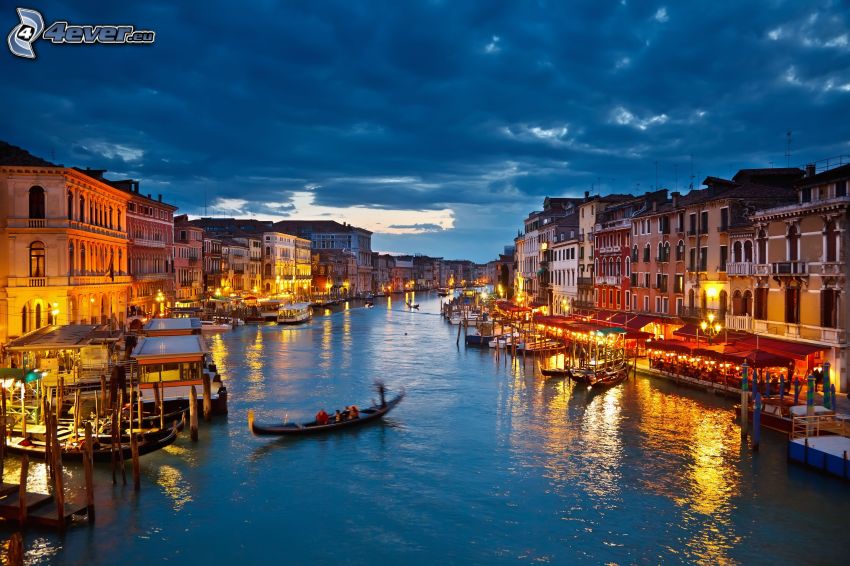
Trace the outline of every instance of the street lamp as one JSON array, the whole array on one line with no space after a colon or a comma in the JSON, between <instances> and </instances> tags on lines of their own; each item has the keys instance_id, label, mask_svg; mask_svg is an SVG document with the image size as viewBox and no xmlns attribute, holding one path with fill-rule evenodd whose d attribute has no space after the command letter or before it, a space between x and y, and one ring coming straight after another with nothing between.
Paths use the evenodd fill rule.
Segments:
<instances>
[{"instance_id":1,"label":"street lamp","mask_svg":"<svg viewBox=\"0 0 850 566\"><path fill-rule=\"evenodd\" d=\"M158 310L160 315L162 315L163 306L164 298L163 291L159 290L158 289L157 294L155 299L158 305Z\"/></svg>"},{"instance_id":2,"label":"street lamp","mask_svg":"<svg viewBox=\"0 0 850 566\"><path fill-rule=\"evenodd\" d=\"M713 337L720 333L722 326L719 322L715 322L715 316L712 312L708 316L708 321L703 320L700 324L700 327L704 334L708 337L709 345L711 345Z\"/></svg>"}]
</instances>

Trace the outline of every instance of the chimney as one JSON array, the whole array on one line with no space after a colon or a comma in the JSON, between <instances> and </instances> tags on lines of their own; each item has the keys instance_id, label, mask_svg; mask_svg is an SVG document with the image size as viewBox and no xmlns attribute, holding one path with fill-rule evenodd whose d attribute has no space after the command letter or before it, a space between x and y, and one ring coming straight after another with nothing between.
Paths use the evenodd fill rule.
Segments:
<instances>
[{"instance_id":1,"label":"chimney","mask_svg":"<svg viewBox=\"0 0 850 566\"><path fill-rule=\"evenodd\" d=\"M655 212L657 211L657 207L658 203L657 200L653 200L652 203L652 208L653 212Z\"/></svg>"},{"instance_id":2,"label":"chimney","mask_svg":"<svg viewBox=\"0 0 850 566\"><path fill-rule=\"evenodd\" d=\"M151 194L147 194L147 198L150 200L152 200L152 198Z\"/></svg>"},{"instance_id":3,"label":"chimney","mask_svg":"<svg viewBox=\"0 0 850 566\"><path fill-rule=\"evenodd\" d=\"M161 202L162 202L162 194L158 194L158 201Z\"/></svg>"},{"instance_id":4,"label":"chimney","mask_svg":"<svg viewBox=\"0 0 850 566\"><path fill-rule=\"evenodd\" d=\"M811 177L815 175L816 173L816 169L815 164L811 163L806 165L805 170L805 177Z\"/></svg>"},{"instance_id":5,"label":"chimney","mask_svg":"<svg viewBox=\"0 0 850 566\"><path fill-rule=\"evenodd\" d=\"M584 195L585 200L588 200L589 198L590 192L585 190Z\"/></svg>"},{"instance_id":6,"label":"chimney","mask_svg":"<svg viewBox=\"0 0 850 566\"><path fill-rule=\"evenodd\" d=\"M672 206L675 208L679 207L678 206L678 200L680 196L680 192L672 192L671 194L672 202Z\"/></svg>"}]
</instances>

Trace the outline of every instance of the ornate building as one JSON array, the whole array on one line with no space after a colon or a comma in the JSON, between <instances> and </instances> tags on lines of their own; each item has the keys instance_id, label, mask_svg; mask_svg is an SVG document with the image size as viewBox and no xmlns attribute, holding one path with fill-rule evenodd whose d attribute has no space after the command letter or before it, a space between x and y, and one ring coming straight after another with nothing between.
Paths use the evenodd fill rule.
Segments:
<instances>
[{"instance_id":1,"label":"ornate building","mask_svg":"<svg viewBox=\"0 0 850 566\"><path fill-rule=\"evenodd\" d=\"M127 294L130 284L127 268L128 250L126 214L131 195L98 179L96 174L56 165L35 157L23 150L5 143L0 143L0 343L51 324L88 323L122 325L125 319Z\"/></svg>"}]
</instances>

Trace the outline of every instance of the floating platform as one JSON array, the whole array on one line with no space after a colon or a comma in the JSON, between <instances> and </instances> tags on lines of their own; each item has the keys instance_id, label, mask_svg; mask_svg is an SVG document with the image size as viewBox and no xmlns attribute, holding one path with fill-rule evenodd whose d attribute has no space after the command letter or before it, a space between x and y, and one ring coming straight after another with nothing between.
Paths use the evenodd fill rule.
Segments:
<instances>
[{"instance_id":1,"label":"floating platform","mask_svg":"<svg viewBox=\"0 0 850 566\"><path fill-rule=\"evenodd\" d=\"M788 441L788 459L792 461L823 472L829 475L840 477L850 482L850 462L847 457L850 453L850 438L833 434L832 436L824 436L796 438Z\"/></svg>"},{"instance_id":2,"label":"floating platform","mask_svg":"<svg viewBox=\"0 0 850 566\"><path fill-rule=\"evenodd\" d=\"M58 516L55 499L51 494L26 492L26 525L32 525L54 527L64 526L71 522L76 515L87 515L87 506L65 502L62 518ZM0 488L0 494L4 494L0 498L0 518L8 521L17 523L20 519L20 506L19 486L15 484L4 484Z\"/></svg>"}]
</instances>

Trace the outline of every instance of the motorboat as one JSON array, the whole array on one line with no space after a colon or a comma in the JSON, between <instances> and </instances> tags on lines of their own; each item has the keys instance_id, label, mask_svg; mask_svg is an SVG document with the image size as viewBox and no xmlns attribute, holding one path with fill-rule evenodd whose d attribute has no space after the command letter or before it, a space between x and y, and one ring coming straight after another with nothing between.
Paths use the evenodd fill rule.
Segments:
<instances>
[{"instance_id":1,"label":"motorboat","mask_svg":"<svg viewBox=\"0 0 850 566\"><path fill-rule=\"evenodd\" d=\"M293 303L295 304L281 305L278 310L277 319L277 324L298 324L306 322L310 320L312 316L312 311L309 303Z\"/></svg>"}]
</instances>

